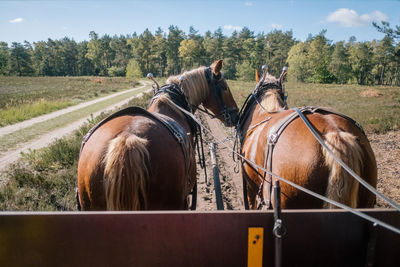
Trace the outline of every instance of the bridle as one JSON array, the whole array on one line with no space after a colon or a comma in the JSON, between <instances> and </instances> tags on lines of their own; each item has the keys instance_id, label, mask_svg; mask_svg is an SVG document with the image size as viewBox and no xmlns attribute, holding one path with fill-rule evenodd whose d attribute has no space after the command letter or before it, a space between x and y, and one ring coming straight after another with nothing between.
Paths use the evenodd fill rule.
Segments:
<instances>
[{"instance_id":1,"label":"bridle","mask_svg":"<svg viewBox=\"0 0 400 267\"><path fill-rule=\"evenodd\" d=\"M234 124L236 122L231 118L235 118L238 112L238 108L231 108L226 106L223 100L222 94L226 89L223 85L223 78L222 74L214 75L211 68L209 67L205 69L205 74L207 82L210 87L211 92L215 98L217 102L219 112L216 114L211 114L207 109L198 107L199 110L207 114L212 118L215 118L221 115L223 116L225 122Z\"/></svg>"},{"instance_id":2,"label":"bridle","mask_svg":"<svg viewBox=\"0 0 400 267\"><path fill-rule=\"evenodd\" d=\"M262 95L269 90L276 89L285 106L287 106L287 94L285 94L285 91L283 85L279 82L266 82L268 83L260 82L263 80L260 80L256 87L251 94L257 99Z\"/></svg>"},{"instance_id":3,"label":"bridle","mask_svg":"<svg viewBox=\"0 0 400 267\"><path fill-rule=\"evenodd\" d=\"M190 113L193 113L192 105L189 102L186 96L180 86L174 83L172 83L163 86L155 92L153 97L150 102L150 105L158 98L163 94L168 94L173 104L174 104L179 108L185 110ZM195 132L197 131L197 122L192 119L193 118L184 113L185 116L192 131Z\"/></svg>"}]
</instances>

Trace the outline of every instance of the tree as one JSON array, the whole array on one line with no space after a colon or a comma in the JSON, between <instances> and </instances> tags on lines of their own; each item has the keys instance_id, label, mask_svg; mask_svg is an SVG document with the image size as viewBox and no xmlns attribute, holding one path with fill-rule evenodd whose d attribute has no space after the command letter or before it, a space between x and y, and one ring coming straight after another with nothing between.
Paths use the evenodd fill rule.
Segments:
<instances>
[{"instance_id":1,"label":"tree","mask_svg":"<svg viewBox=\"0 0 400 267\"><path fill-rule=\"evenodd\" d=\"M281 73L283 66L285 66L288 55L290 49L295 43L293 36L293 32L289 31L283 32L279 30L274 30L266 35L264 41L265 45L263 49L263 57L267 60L260 65L267 64L269 68L270 73L277 76Z\"/></svg>"},{"instance_id":2,"label":"tree","mask_svg":"<svg viewBox=\"0 0 400 267\"><path fill-rule=\"evenodd\" d=\"M88 52L88 42L86 41L82 41L84 42L79 43L77 49L77 62L76 60L77 68L77 75L81 76L86 75L95 75L95 67L92 61L88 58L86 56Z\"/></svg>"},{"instance_id":3,"label":"tree","mask_svg":"<svg viewBox=\"0 0 400 267\"><path fill-rule=\"evenodd\" d=\"M386 36L393 40L393 39L400 38L400 26L398 25L395 26L395 30L390 27L390 23L385 21L381 21L381 25L380 25L376 22L374 22L372 23L375 28L380 32L384 33L385 35Z\"/></svg>"},{"instance_id":4,"label":"tree","mask_svg":"<svg viewBox=\"0 0 400 267\"><path fill-rule=\"evenodd\" d=\"M118 68L124 69L125 72L125 70L131 57L132 57L132 50L131 46L128 42L127 38L122 35L118 37L114 36L110 41L109 45L114 54L114 58L112 61L112 65Z\"/></svg>"},{"instance_id":5,"label":"tree","mask_svg":"<svg viewBox=\"0 0 400 267\"><path fill-rule=\"evenodd\" d=\"M311 73L308 65L308 56L307 56L309 48L309 43L300 42L291 47L291 48L288 53L287 64L288 62L289 68L288 73L289 73L291 77L298 81L304 82L310 77L310 73Z\"/></svg>"},{"instance_id":6,"label":"tree","mask_svg":"<svg viewBox=\"0 0 400 267\"><path fill-rule=\"evenodd\" d=\"M23 46L22 44L17 42L13 42L11 46L10 53L10 72L19 76L29 76L34 74L34 71L32 67L32 64L30 52L31 47L29 43L25 42Z\"/></svg>"},{"instance_id":7,"label":"tree","mask_svg":"<svg viewBox=\"0 0 400 267\"><path fill-rule=\"evenodd\" d=\"M340 41L335 44L330 63L329 64L329 70L335 77L336 82L342 84L347 83L350 78L351 72L351 67L349 61L349 55L343 41Z\"/></svg>"},{"instance_id":8,"label":"tree","mask_svg":"<svg viewBox=\"0 0 400 267\"><path fill-rule=\"evenodd\" d=\"M386 35L382 40L375 45L374 50L374 54L373 59L375 67L377 71L379 84L382 85L384 84L387 69L389 66L392 61L393 63L394 57L394 52L393 39L389 37L391 36Z\"/></svg>"},{"instance_id":9,"label":"tree","mask_svg":"<svg viewBox=\"0 0 400 267\"><path fill-rule=\"evenodd\" d=\"M98 34L93 31L91 31L89 35L91 39L87 46L88 50L86 57L91 60L95 68L95 75L108 75L108 68L110 68L115 55L113 51L110 46L111 38L107 35L105 35L101 38L98 37Z\"/></svg>"},{"instance_id":10,"label":"tree","mask_svg":"<svg viewBox=\"0 0 400 267\"><path fill-rule=\"evenodd\" d=\"M222 57L224 60L224 69L223 67L224 76L228 79L236 79L236 65L239 63L237 51L235 47L235 42L237 34L232 34L232 36L224 39L222 50L223 48L223 53Z\"/></svg>"},{"instance_id":11,"label":"tree","mask_svg":"<svg viewBox=\"0 0 400 267\"><path fill-rule=\"evenodd\" d=\"M332 83L334 80L334 76L330 73L329 68L329 63L331 59L331 47L328 40L325 36L326 30L322 30L311 42L308 51L308 66L311 72L311 76L308 80L313 82L322 83Z\"/></svg>"},{"instance_id":12,"label":"tree","mask_svg":"<svg viewBox=\"0 0 400 267\"><path fill-rule=\"evenodd\" d=\"M352 67L352 73L357 81L357 83L363 85L367 83L367 78L373 67L372 61L373 51L370 42L360 42L351 47L349 51L349 57L350 63Z\"/></svg>"},{"instance_id":13,"label":"tree","mask_svg":"<svg viewBox=\"0 0 400 267\"><path fill-rule=\"evenodd\" d=\"M179 56L181 60L183 68L187 70L196 66L197 68L199 60L198 62L198 60L201 55L201 46L199 42L195 40L191 39L187 40L183 40L180 44L179 51Z\"/></svg>"},{"instance_id":14,"label":"tree","mask_svg":"<svg viewBox=\"0 0 400 267\"><path fill-rule=\"evenodd\" d=\"M62 67L60 67L60 71L59 75L65 75L76 76L78 72L77 67L78 54L77 43L73 40L70 39L66 37L64 37L58 44L60 48L61 59L60 60L62 63Z\"/></svg>"},{"instance_id":15,"label":"tree","mask_svg":"<svg viewBox=\"0 0 400 267\"><path fill-rule=\"evenodd\" d=\"M9 60L10 56L9 53L8 44L5 42L0 42L0 75L7 75L9 71Z\"/></svg>"},{"instance_id":16,"label":"tree","mask_svg":"<svg viewBox=\"0 0 400 267\"><path fill-rule=\"evenodd\" d=\"M183 32L176 26L171 25L169 28L169 31L166 44L167 67L167 71L169 75L177 74L181 71L181 67L179 57L179 48L180 44L185 38L185 36Z\"/></svg>"},{"instance_id":17,"label":"tree","mask_svg":"<svg viewBox=\"0 0 400 267\"><path fill-rule=\"evenodd\" d=\"M225 39L225 37L222 32L222 29L219 27L212 35L211 32L206 33L204 40L204 44L205 56L207 62L206 63L212 62L216 60L224 58L223 53L224 55L223 47Z\"/></svg>"},{"instance_id":18,"label":"tree","mask_svg":"<svg viewBox=\"0 0 400 267\"><path fill-rule=\"evenodd\" d=\"M239 80L248 81L253 81L255 76L255 72L249 61L244 61L238 65L237 66L237 73L236 75Z\"/></svg>"},{"instance_id":19,"label":"tree","mask_svg":"<svg viewBox=\"0 0 400 267\"><path fill-rule=\"evenodd\" d=\"M128 64L127 68L126 69L126 78L130 79L134 78L138 78L136 79L143 77L143 75L141 71L141 69L138 62L134 59L131 59Z\"/></svg>"},{"instance_id":20,"label":"tree","mask_svg":"<svg viewBox=\"0 0 400 267\"><path fill-rule=\"evenodd\" d=\"M166 42L165 35L161 28L158 28L155 34L153 44L151 48L152 61L154 65L154 74L158 76L164 76L167 63L166 48Z\"/></svg>"},{"instance_id":21,"label":"tree","mask_svg":"<svg viewBox=\"0 0 400 267\"><path fill-rule=\"evenodd\" d=\"M244 27L239 33L236 42L236 49L239 54L239 61L248 60L249 60L251 52L253 51L254 46L255 42L254 37L254 33L251 31L246 27Z\"/></svg>"},{"instance_id":22,"label":"tree","mask_svg":"<svg viewBox=\"0 0 400 267\"><path fill-rule=\"evenodd\" d=\"M141 69L142 73L154 72L154 69L153 58L151 54L152 46L154 41L154 37L151 32L147 29L139 36L136 49L135 50L135 58L139 65Z\"/></svg>"}]
</instances>

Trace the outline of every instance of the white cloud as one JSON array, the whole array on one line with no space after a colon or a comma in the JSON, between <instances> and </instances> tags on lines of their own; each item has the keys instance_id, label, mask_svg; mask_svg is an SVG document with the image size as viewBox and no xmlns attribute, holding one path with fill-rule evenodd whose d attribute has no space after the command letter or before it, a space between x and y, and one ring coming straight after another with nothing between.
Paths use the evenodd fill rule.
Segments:
<instances>
[{"instance_id":1,"label":"white cloud","mask_svg":"<svg viewBox=\"0 0 400 267\"><path fill-rule=\"evenodd\" d=\"M385 14L377 10L369 14L366 14L360 15L354 10L346 8L341 8L328 15L327 19L326 17L326 22L338 22L341 26L346 27L359 27L364 26L369 23L373 21L380 21L384 20L385 21L389 18Z\"/></svg>"},{"instance_id":2,"label":"white cloud","mask_svg":"<svg viewBox=\"0 0 400 267\"><path fill-rule=\"evenodd\" d=\"M240 26L226 25L224 25L224 29L227 30L234 30L239 31L243 28Z\"/></svg>"},{"instance_id":3,"label":"white cloud","mask_svg":"<svg viewBox=\"0 0 400 267\"><path fill-rule=\"evenodd\" d=\"M282 29L283 26L280 24L271 24L271 27L278 30Z\"/></svg>"},{"instance_id":4,"label":"white cloud","mask_svg":"<svg viewBox=\"0 0 400 267\"><path fill-rule=\"evenodd\" d=\"M24 19L22 18L15 18L15 19L8 21L11 23L20 23L24 21Z\"/></svg>"},{"instance_id":5,"label":"white cloud","mask_svg":"<svg viewBox=\"0 0 400 267\"><path fill-rule=\"evenodd\" d=\"M253 3L251 2L245 2L245 6L253 6Z\"/></svg>"}]
</instances>

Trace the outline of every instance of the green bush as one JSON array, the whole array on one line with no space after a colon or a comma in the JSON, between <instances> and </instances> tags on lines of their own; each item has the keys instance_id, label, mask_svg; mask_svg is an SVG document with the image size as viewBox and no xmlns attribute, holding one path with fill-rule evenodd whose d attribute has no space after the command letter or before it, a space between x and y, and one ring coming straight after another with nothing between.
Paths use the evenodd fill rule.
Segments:
<instances>
[{"instance_id":1,"label":"green bush","mask_svg":"<svg viewBox=\"0 0 400 267\"><path fill-rule=\"evenodd\" d=\"M121 77L125 76L126 72L126 69L123 67L111 66L113 67L108 68L108 75L112 77Z\"/></svg>"},{"instance_id":2,"label":"green bush","mask_svg":"<svg viewBox=\"0 0 400 267\"><path fill-rule=\"evenodd\" d=\"M127 68L126 69L126 78L130 79L135 78L137 79L143 77L140 67L139 63L134 59L131 59L128 64Z\"/></svg>"}]
</instances>

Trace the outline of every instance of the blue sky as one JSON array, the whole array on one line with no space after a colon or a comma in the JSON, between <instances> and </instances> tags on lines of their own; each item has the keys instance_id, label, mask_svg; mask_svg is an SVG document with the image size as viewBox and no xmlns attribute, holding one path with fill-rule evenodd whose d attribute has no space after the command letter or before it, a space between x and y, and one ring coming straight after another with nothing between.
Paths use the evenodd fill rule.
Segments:
<instances>
[{"instance_id":1,"label":"blue sky","mask_svg":"<svg viewBox=\"0 0 400 267\"><path fill-rule=\"evenodd\" d=\"M348 40L350 36L355 36L359 42L374 39L382 39L383 35L377 32L371 22L383 20L390 22L391 26L400 25L400 0L352 0L348 1L330 0L266 0L262 1L248 0L242 1L236 0L170 1L172 0L130 1L119 0L99 1L90 0L82 1L75 0L65 1L6 1L0 0L0 41L13 42L22 42L26 40L30 42L51 39L59 39L66 36L72 38L76 41L89 40L89 32L93 30L101 35L106 34L112 35L129 34L134 32L141 33L147 28L153 32L160 26L166 32L170 25L176 25L187 34L191 25L202 34L208 30L214 31L220 26L223 30L224 34L230 36L234 29L239 30L245 26L256 33L263 32L267 33L275 29L284 31L292 30L295 38L302 41L306 39L309 34L317 34L323 29L327 30L327 38L333 41Z\"/></svg>"}]
</instances>

